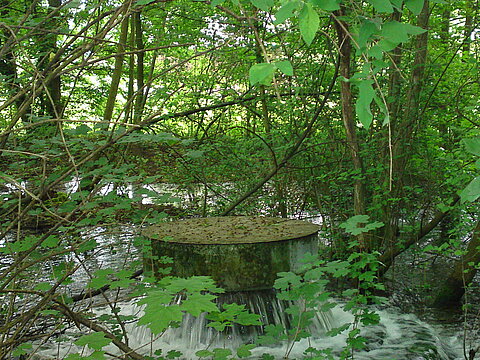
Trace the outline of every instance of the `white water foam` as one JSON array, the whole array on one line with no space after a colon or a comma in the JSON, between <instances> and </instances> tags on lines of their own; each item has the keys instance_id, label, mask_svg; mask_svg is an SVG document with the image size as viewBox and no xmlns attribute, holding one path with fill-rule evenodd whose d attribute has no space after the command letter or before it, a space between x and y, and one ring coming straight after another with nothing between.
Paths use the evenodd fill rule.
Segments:
<instances>
[{"instance_id":1,"label":"white water foam","mask_svg":"<svg viewBox=\"0 0 480 360\"><path fill-rule=\"evenodd\" d=\"M420 320L414 315L382 310L377 310L381 320L378 325L362 327L361 334L367 340L365 349L355 352L354 359L359 360L463 360L462 343L460 338L453 336L443 336L432 326ZM143 355L150 355L160 348L165 355L172 350L180 351L182 355L180 359L199 359L195 354L198 350L220 348L230 348L235 353L236 348L245 343L253 343L258 333L258 327L252 331L241 327L235 327L227 334L220 334L206 325L208 321L203 314L197 318L187 315L180 327L169 329L160 336L155 337L146 326L138 326L134 323L126 324L130 347ZM348 330L334 337L325 336L326 330L353 322L354 316L342 310L342 306L338 305L328 313L318 313L314 326L309 330L313 334L310 338L297 341L293 345L285 342L272 346L260 346L252 350L252 355L247 359L258 359L265 353L272 355L276 359L284 359L288 352L288 359L301 359L306 358L304 353L307 348L325 349L330 348L335 359L339 358L342 351L345 347L348 334ZM245 303L250 310L263 314L262 321L288 326L288 319L285 313L285 304L261 294L243 295ZM36 357L40 359L63 359L70 353L79 353L88 354L88 350L77 346L71 340L38 352ZM123 304L121 314L141 316L143 310L132 302ZM113 344L102 349L113 354L120 354Z\"/></svg>"}]
</instances>

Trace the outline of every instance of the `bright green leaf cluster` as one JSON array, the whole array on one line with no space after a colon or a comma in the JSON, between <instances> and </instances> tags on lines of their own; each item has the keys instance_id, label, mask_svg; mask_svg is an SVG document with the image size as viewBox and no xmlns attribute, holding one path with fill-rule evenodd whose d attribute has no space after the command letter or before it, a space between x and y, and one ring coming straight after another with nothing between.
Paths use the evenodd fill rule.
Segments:
<instances>
[{"instance_id":1,"label":"bright green leaf cluster","mask_svg":"<svg viewBox=\"0 0 480 360\"><path fill-rule=\"evenodd\" d=\"M217 305L213 302L217 296L207 292L223 292L223 290L216 287L214 282L211 278L204 276L194 276L189 278L184 278L166 277L160 280L157 287L147 290L146 296L137 302L140 305L144 305L144 314L139 320L138 325L145 325L155 334L159 334L165 330L170 326L181 322L183 318L184 313L189 313L194 316L198 316L204 312L213 312L218 311ZM181 302L171 303L178 293L183 293Z\"/></svg>"},{"instance_id":2,"label":"bright green leaf cluster","mask_svg":"<svg viewBox=\"0 0 480 360\"><path fill-rule=\"evenodd\" d=\"M357 235L368 232L375 229L383 227L385 225L381 222L376 221L369 223L370 217L367 215L358 215L351 217L345 222L339 225L340 227L345 229L346 232L353 235Z\"/></svg>"},{"instance_id":3,"label":"bright green leaf cluster","mask_svg":"<svg viewBox=\"0 0 480 360\"><path fill-rule=\"evenodd\" d=\"M251 86L256 84L268 86L272 83L275 71L278 69L279 70L286 75L291 76L293 75L293 67L289 60L285 60L272 63L259 63L252 66L249 71L249 77Z\"/></svg>"},{"instance_id":4,"label":"bright green leaf cluster","mask_svg":"<svg viewBox=\"0 0 480 360\"><path fill-rule=\"evenodd\" d=\"M88 334L84 335L77 340L75 342L76 345L81 346L87 346L92 349L95 350L100 350L105 346L109 345L112 341L112 339L106 338L105 334L102 332L95 332Z\"/></svg>"}]
</instances>

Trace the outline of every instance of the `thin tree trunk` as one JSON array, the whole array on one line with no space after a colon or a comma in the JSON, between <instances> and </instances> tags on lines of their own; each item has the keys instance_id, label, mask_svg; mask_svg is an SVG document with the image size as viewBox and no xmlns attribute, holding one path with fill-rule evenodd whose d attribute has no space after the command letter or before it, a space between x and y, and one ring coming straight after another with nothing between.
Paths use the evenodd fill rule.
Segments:
<instances>
[{"instance_id":1,"label":"thin tree trunk","mask_svg":"<svg viewBox=\"0 0 480 360\"><path fill-rule=\"evenodd\" d=\"M63 106L61 100L61 76L55 76L46 85L47 94L46 103L46 114L53 118L57 118L62 116L63 110ZM57 36L53 33L49 35L52 38L48 41L50 49L48 50L52 53L56 53L58 51L57 40ZM50 9L61 7L61 0L49 0L48 2ZM54 19L51 24L52 29L54 30L59 27L58 19ZM52 69L57 65L55 64L48 64Z\"/></svg>"},{"instance_id":2,"label":"thin tree trunk","mask_svg":"<svg viewBox=\"0 0 480 360\"><path fill-rule=\"evenodd\" d=\"M121 26L121 30L118 44L117 49L117 55L115 58L115 62L112 77L112 81L110 87L106 105L104 113L104 120L108 122L112 120L112 118L120 81L123 70L123 66L125 47L127 39L128 33L129 16L125 15L124 19L122 21ZM104 126L108 129L108 124Z\"/></svg>"},{"instance_id":3,"label":"thin tree trunk","mask_svg":"<svg viewBox=\"0 0 480 360\"><path fill-rule=\"evenodd\" d=\"M407 98L404 107L403 118L398 125L397 138L393 148L394 159L399 159L394 164L394 174L400 179L405 167L410 150L411 139L414 132L419 121L418 116L420 112L419 106L420 104L420 96L423 89L425 70L425 65L427 57L428 31L417 36L415 43L416 54L412 66L412 71L408 86ZM417 19L417 26L427 30L430 15L429 6L429 0L425 0L423 8Z\"/></svg>"},{"instance_id":4,"label":"thin tree trunk","mask_svg":"<svg viewBox=\"0 0 480 360\"><path fill-rule=\"evenodd\" d=\"M382 211L379 217L385 225L379 232L382 242L379 246L390 247L395 244L398 232L398 208L391 206L388 199L391 198L391 186L393 181L392 177L393 157L391 152L392 140L391 136L395 131L395 124L397 124L401 108L402 84L403 80L400 71L400 64L402 60L402 46L397 46L392 52L391 56L392 64L389 69L388 93L388 97L392 101L388 104L389 108L390 121L388 128L384 128L382 132L382 146L383 150L382 155L382 161L386 169L381 192L378 197L382 199ZM396 10L392 15L392 20L400 22L402 13Z\"/></svg>"},{"instance_id":5,"label":"thin tree trunk","mask_svg":"<svg viewBox=\"0 0 480 360\"><path fill-rule=\"evenodd\" d=\"M395 99L390 107L391 118L388 147L391 152L388 157L388 167L389 171L384 182L388 198L402 198L404 177L407 175L405 170L412 152L411 150L412 138L419 122L419 117L420 96L423 89L425 70L427 55L428 33L425 32L417 36L415 43L416 51L412 66L412 71L407 87L406 101L402 104L400 100L401 94L401 78L399 72L392 68L389 86L389 97ZM400 204L396 203L392 205L385 197L384 201L387 205L383 207L382 221L386 224L383 230L383 246L387 248L385 253L391 256L396 253L395 249L398 235L398 223L400 215ZM429 20L429 1L425 0L423 8L417 19L417 26L427 29ZM398 64L401 59L401 51L398 47L392 54L392 58ZM394 20L400 21L399 14L394 14ZM388 262L393 264L393 259L388 258ZM403 114L399 107L403 106Z\"/></svg>"},{"instance_id":6,"label":"thin tree trunk","mask_svg":"<svg viewBox=\"0 0 480 360\"><path fill-rule=\"evenodd\" d=\"M145 85L144 80L144 54L143 29L141 19L141 13L136 11L133 15L133 20L135 32L135 42L136 50L140 50L137 55L136 82L137 86L135 103L134 110L134 122L138 124L141 120L143 111Z\"/></svg>"},{"instance_id":7,"label":"thin tree trunk","mask_svg":"<svg viewBox=\"0 0 480 360\"><path fill-rule=\"evenodd\" d=\"M440 37L442 41L442 43L446 46L448 46L450 41L450 37L449 33L450 27L450 22L451 12L447 4L446 7L443 12L442 15L442 23L440 33Z\"/></svg>"},{"instance_id":8,"label":"thin tree trunk","mask_svg":"<svg viewBox=\"0 0 480 360\"><path fill-rule=\"evenodd\" d=\"M464 32L463 30L465 40L463 44L463 48L462 48L464 55L468 55L470 51L471 41L471 36L473 29L473 19L474 7L473 0L467 0L466 2L465 15L465 19Z\"/></svg>"},{"instance_id":9,"label":"thin tree trunk","mask_svg":"<svg viewBox=\"0 0 480 360\"><path fill-rule=\"evenodd\" d=\"M350 150L353 166L356 173L356 178L354 182L354 205L354 215L366 215L365 199L366 199L365 193L366 191L363 179L364 171L364 167L356 131L356 124L355 113L353 107L353 99L350 82L345 81L341 81L340 85L341 97L342 119L346 133L347 143ZM348 80L351 76L351 58L352 48L348 25L339 18L345 14L340 10L335 13L337 17L335 24L340 52L340 58L339 75ZM358 237L362 250L370 250L371 245L364 234L360 234Z\"/></svg>"},{"instance_id":10,"label":"thin tree trunk","mask_svg":"<svg viewBox=\"0 0 480 360\"><path fill-rule=\"evenodd\" d=\"M4 56L0 55L0 74L4 77L4 81L6 86L10 92L12 97L21 91L21 86L17 80L18 79L17 68L13 46L9 40L12 35L6 28L2 28L2 34L5 39L4 43L0 43L1 52ZM9 17L8 0L2 0L0 3L0 17L5 18ZM25 99L25 94L17 98L14 103L17 110L20 109ZM23 113L21 116L23 122L28 122L27 114Z\"/></svg>"},{"instance_id":11,"label":"thin tree trunk","mask_svg":"<svg viewBox=\"0 0 480 360\"><path fill-rule=\"evenodd\" d=\"M262 116L262 121L264 128L266 134L269 134L271 130L271 125L270 120L267 103L265 87L264 85L259 85L260 99L261 112ZM261 45L257 37L255 37L255 43L256 63L262 63L265 61L264 57L262 53ZM254 25L256 33L259 33L260 28L257 21Z\"/></svg>"},{"instance_id":12,"label":"thin tree trunk","mask_svg":"<svg viewBox=\"0 0 480 360\"><path fill-rule=\"evenodd\" d=\"M133 119L133 110L132 112L133 107L132 103L133 103L134 92L135 72L135 55L130 53L129 58L129 70L128 85L127 102L125 106L124 123L130 123ZM131 24L131 28L129 36L129 48L134 50L135 44L135 35L134 28L135 26L133 17L132 16L130 22Z\"/></svg>"}]
</instances>

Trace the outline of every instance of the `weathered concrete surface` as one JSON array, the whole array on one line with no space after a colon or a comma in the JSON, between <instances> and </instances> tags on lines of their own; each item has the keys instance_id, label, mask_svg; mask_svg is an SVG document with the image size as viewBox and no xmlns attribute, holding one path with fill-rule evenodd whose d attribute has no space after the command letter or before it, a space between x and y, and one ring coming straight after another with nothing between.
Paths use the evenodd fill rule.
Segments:
<instances>
[{"instance_id":1,"label":"weathered concrete surface","mask_svg":"<svg viewBox=\"0 0 480 360\"><path fill-rule=\"evenodd\" d=\"M164 223L152 226L144 230L143 234L152 240L152 256L157 257L167 256L173 259L173 264L164 265L155 260L144 261L146 271L153 271L158 276L162 276L158 270L163 267L172 266L172 275L182 277L197 275L207 275L212 277L218 285L228 291L236 291L255 290L272 288L278 272L289 271L293 269L298 260L304 253L317 251L317 241L316 234L319 228L317 225L304 221L279 218L255 217L233 217L198 218Z\"/></svg>"}]
</instances>

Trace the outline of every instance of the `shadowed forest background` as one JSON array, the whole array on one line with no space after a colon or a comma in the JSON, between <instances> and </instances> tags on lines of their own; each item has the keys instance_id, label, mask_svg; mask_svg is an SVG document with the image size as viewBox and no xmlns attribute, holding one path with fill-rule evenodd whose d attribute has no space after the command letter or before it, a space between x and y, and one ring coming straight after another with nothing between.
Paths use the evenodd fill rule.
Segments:
<instances>
[{"instance_id":1,"label":"shadowed forest background","mask_svg":"<svg viewBox=\"0 0 480 360\"><path fill-rule=\"evenodd\" d=\"M342 298L353 310L353 325L337 331L349 333L341 355L318 351L304 357L311 359L352 359L369 344L358 328L380 321L369 306L383 298L407 312L435 311L457 314L457 326L464 329L464 359L480 358L478 329L480 292L477 271L480 266L480 133L479 2L472 0L212 0L62 1L0 0L0 290L0 359L27 359L74 328L79 332L75 344L88 350L57 358L80 359L115 358L101 348L113 343L124 359L158 359L181 357L180 353L162 354L131 348L125 325L136 319L120 312L118 303L132 297L147 308L139 321L157 335L181 321L184 313L214 312L215 285L208 279L195 278L179 285L180 278L162 283L142 272L142 257L151 256L149 240L139 235L143 227L160 222L193 217L248 215L314 219L320 225L321 251L311 259L318 278L292 273L277 284L278 291L290 292L286 300L303 300L307 306L296 315L308 322L310 307L327 299ZM246 344L235 354L208 349L197 358L225 359L249 357L254 344ZM92 311L97 297L112 311L101 318ZM195 307L186 301L171 306L174 292L196 299ZM283 339L293 343L309 334L287 332ZM115 241L101 241L109 234L116 234ZM231 309L237 321L243 310ZM252 318L242 325L254 325ZM314 290L304 287L310 281Z\"/></svg>"}]
</instances>

